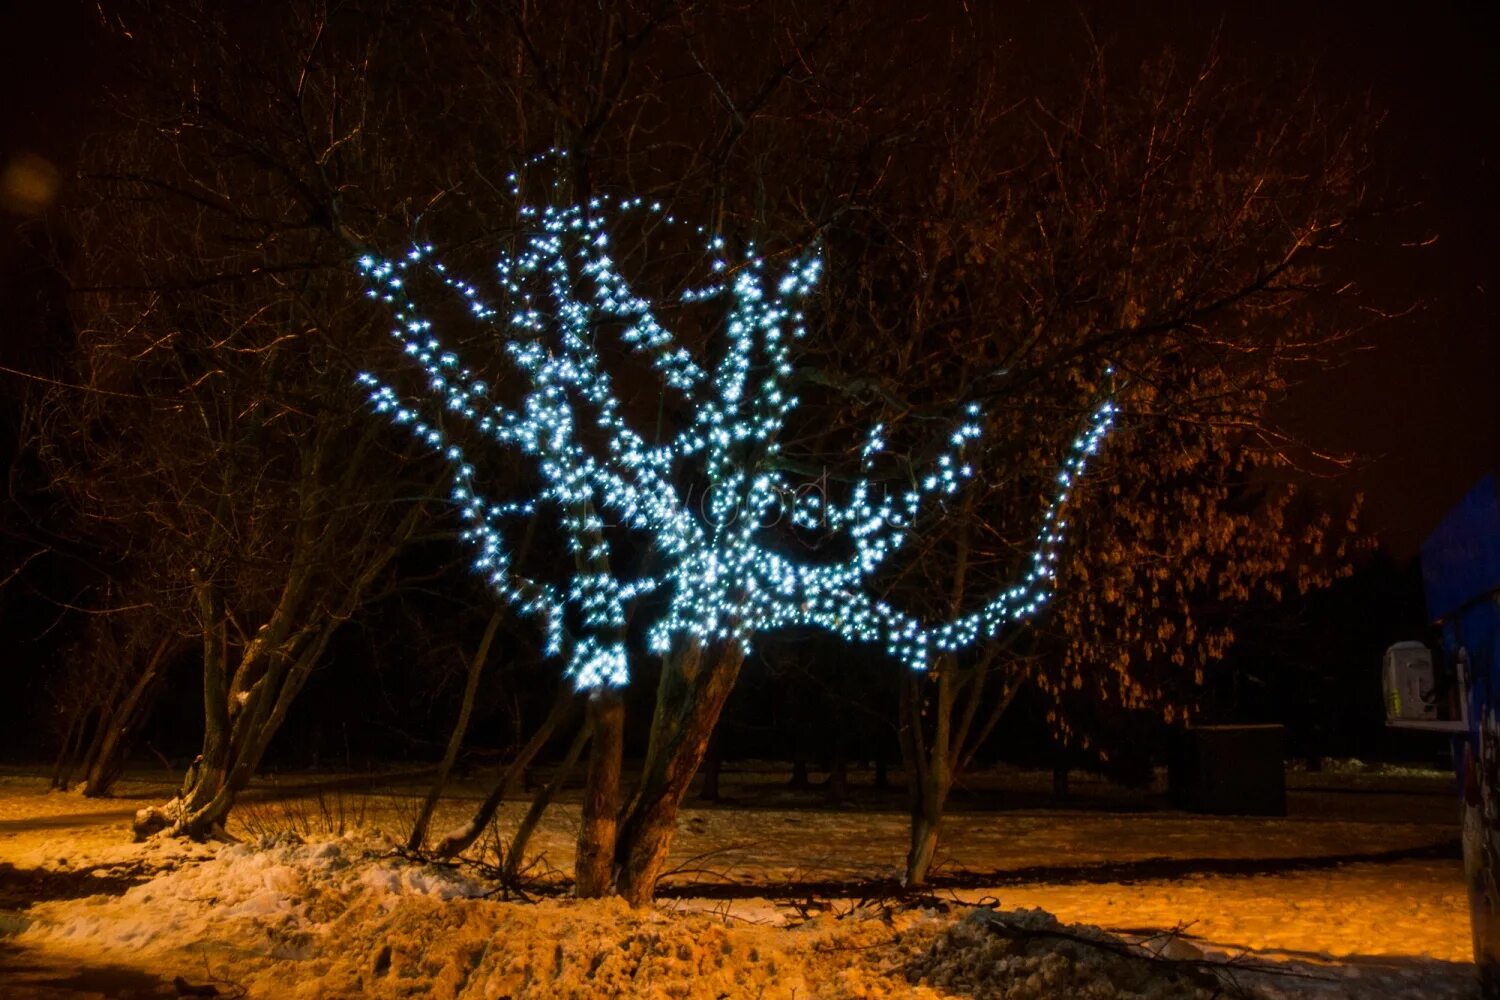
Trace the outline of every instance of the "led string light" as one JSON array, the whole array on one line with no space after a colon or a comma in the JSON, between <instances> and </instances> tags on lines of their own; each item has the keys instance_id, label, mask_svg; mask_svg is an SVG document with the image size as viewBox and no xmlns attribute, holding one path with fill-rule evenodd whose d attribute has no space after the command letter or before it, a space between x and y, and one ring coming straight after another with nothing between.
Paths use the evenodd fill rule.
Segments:
<instances>
[{"instance_id":1,"label":"led string light","mask_svg":"<svg viewBox=\"0 0 1500 1000\"><path fill-rule=\"evenodd\" d=\"M963 452L981 433L981 409L970 404L934 462L907 489L874 499L873 463L884 447L884 428L872 427L861 452L861 474L843 502L795 493L778 466L779 437L798 400L785 389L792 371L790 343L807 334L801 303L817 287L823 262L815 252L794 258L773 275L752 245L732 260L722 236L707 239L715 280L682 293L682 303L724 301L725 351L711 368L699 363L659 321L651 302L635 293L610 257L609 223L633 213L664 214L659 204L600 196L583 205L519 207L526 232L517 251L500 253L492 303L477 286L456 279L425 245L390 261L369 254L358 261L373 296L391 304L397 323L391 334L425 377L425 397L407 400L370 373L360 374L374 408L444 455L455 469L450 494L466 522L463 538L478 550L473 565L500 599L543 622L548 654L565 658L567 673L580 688L627 683L630 663L623 639L629 603L658 589L668 596L646 633L651 650L663 653L682 637L747 644L760 631L799 625L821 627L851 641L877 642L914 669L925 669L936 653L971 647L1038 613L1051 592L1067 523L1058 514L1115 420L1113 402L1099 405L1065 458L1045 510L1026 576L976 610L930 625L870 594L869 580L906 541L931 498L953 496L974 473ZM443 343L410 297L407 279L418 271L438 277L478 321L494 329L525 393L513 409L491 399L490 386ZM594 341L606 325L632 353L646 357L667 390L681 395L695 417L665 443L653 446L629 426ZM497 503L484 496L464 447L440 427L435 413L458 420L492 442L533 459L542 483L524 502ZM512 567L502 528L508 520L546 515L554 518L574 557L574 571L562 585L529 580ZM795 559L766 544L766 515L781 509L789 495L794 526L832 531L851 543L848 558L827 563ZM644 536L666 567L657 575L614 572L612 544L620 534ZM709 482L707 519L694 516L690 495L679 482Z\"/></svg>"}]
</instances>

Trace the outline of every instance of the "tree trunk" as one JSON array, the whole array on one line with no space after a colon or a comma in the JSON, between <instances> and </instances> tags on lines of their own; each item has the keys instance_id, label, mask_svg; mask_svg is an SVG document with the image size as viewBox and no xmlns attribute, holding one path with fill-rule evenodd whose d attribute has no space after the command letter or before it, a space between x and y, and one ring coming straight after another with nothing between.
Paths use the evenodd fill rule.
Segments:
<instances>
[{"instance_id":1,"label":"tree trunk","mask_svg":"<svg viewBox=\"0 0 1500 1000\"><path fill-rule=\"evenodd\" d=\"M202 640L203 672L204 739L201 752L191 765L178 797L163 807L148 807L137 812L133 826L136 838L140 839L168 827L177 835L200 838L223 820L222 816L210 815L208 808L223 788L228 772L230 736L227 665L228 626L215 587L194 568L190 572ZM227 807L219 811L227 814Z\"/></svg>"},{"instance_id":2,"label":"tree trunk","mask_svg":"<svg viewBox=\"0 0 1500 1000\"><path fill-rule=\"evenodd\" d=\"M245 621L247 638L236 646L235 670L229 672L231 610L225 604L220 582L192 567L189 574L203 650L204 743L180 795L164 806L139 810L134 826L137 839L163 829L195 839L221 834L237 794L248 785L267 748L339 624L348 619L413 534L423 515L422 504L413 504L389 538L369 539L352 550L327 551L327 520L319 512L328 488L321 473L328 461L345 461L347 477L355 475L360 463L336 448L331 426L312 435L301 455L300 497L291 555L274 604L258 628ZM343 571L321 577L319 566L337 557ZM374 432L363 437L355 452L374 446Z\"/></svg>"},{"instance_id":3,"label":"tree trunk","mask_svg":"<svg viewBox=\"0 0 1500 1000\"><path fill-rule=\"evenodd\" d=\"M226 714L213 723L205 738L204 748L179 799L164 811L172 834L197 839L224 836L224 827L237 795L247 787L289 707L322 654L338 622L330 621L314 636L303 635L301 642L267 653L273 662L259 681L248 689L242 708L230 723ZM144 810L138 814L137 836L150 832L150 826L162 816L163 810Z\"/></svg>"},{"instance_id":4,"label":"tree trunk","mask_svg":"<svg viewBox=\"0 0 1500 1000\"><path fill-rule=\"evenodd\" d=\"M935 855L944 810L967 731L977 707L982 673L971 686L969 702L955 734L953 711L958 695L957 658L952 652L939 656L928 675L935 687L930 740L925 730L920 678L908 674L901 693L903 754L908 764L908 787L911 812L910 841L903 884L909 887L924 885ZM969 535L974 494L971 490L962 501L960 528L956 547L953 578L949 601L955 615L961 609L969 560Z\"/></svg>"},{"instance_id":5,"label":"tree trunk","mask_svg":"<svg viewBox=\"0 0 1500 1000\"><path fill-rule=\"evenodd\" d=\"M592 734L592 726L586 722L578 731L564 759L549 782L540 789L533 799L517 830L507 851L504 863L504 873L509 880L513 881L518 877L524 857L525 848L556 792L562 788L575 768L584 745L589 742Z\"/></svg>"},{"instance_id":6,"label":"tree trunk","mask_svg":"<svg viewBox=\"0 0 1500 1000\"><path fill-rule=\"evenodd\" d=\"M329 620L316 632L303 631L276 648L261 647L256 651L270 660L257 681L232 702L228 701L222 644L213 642L215 635L223 636L223 626L205 635L205 736L202 753L196 758L179 797L163 806L139 810L134 826L137 839L166 828L174 835L198 839L224 836L224 826L238 793L247 787L289 707L322 655L339 621ZM245 673L248 666L242 662L235 673ZM231 703L238 711L230 713Z\"/></svg>"},{"instance_id":7,"label":"tree trunk","mask_svg":"<svg viewBox=\"0 0 1500 1000\"><path fill-rule=\"evenodd\" d=\"M70 787L72 774L77 758L78 748L87 729L87 721L90 711L85 705L70 713L68 725L53 769L50 788L65 791Z\"/></svg>"},{"instance_id":8,"label":"tree trunk","mask_svg":"<svg viewBox=\"0 0 1500 1000\"><path fill-rule=\"evenodd\" d=\"M698 796L701 800L712 803L717 803L721 800L720 781L723 759L720 740L715 736L710 742L703 768L703 779Z\"/></svg>"},{"instance_id":9,"label":"tree trunk","mask_svg":"<svg viewBox=\"0 0 1500 1000\"><path fill-rule=\"evenodd\" d=\"M910 677L903 691L902 705L905 715L905 738L911 741L908 771L908 789L911 814L910 842L903 881L907 887L924 885L938 845L943 815L953 778L950 732L956 689L952 656L939 660L934 681L935 699L931 709L933 729L929 743L922 729L923 717L920 678Z\"/></svg>"},{"instance_id":10,"label":"tree trunk","mask_svg":"<svg viewBox=\"0 0 1500 1000\"><path fill-rule=\"evenodd\" d=\"M505 768L488 795L478 808L468 824L444 836L434 848L434 854L441 858L451 858L468 849L492 821L496 812L517 781L525 775L530 764L558 728L571 714L576 703L575 693L570 683L564 681L560 686L548 715L513 760Z\"/></svg>"},{"instance_id":11,"label":"tree trunk","mask_svg":"<svg viewBox=\"0 0 1500 1000\"><path fill-rule=\"evenodd\" d=\"M941 808L934 809L927 807L913 814L911 821L910 839L903 882L906 887L922 887L926 882L938 847L942 812Z\"/></svg>"},{"instance_id":12,"label":"tree trunk","mask_svg":"<svg viewBox=\"0 0 1500 1000\"><path fill-rule=\"evenodd\" d=\"M835 757L825 784L825 800L828 805L843 805L848 800L848 763L841 752Z\"/></svg>"},{"instance_id":13,"label":"tree trunk","mask_svg":"<svg viewBox=\"0 0 1500 1000\"><path fill-rule=\"evenodd\" d=\"M103 724L107 729L84 763L86 769L83 795L90 797L106 796L124 769L125 759L140 728L161 688L163 662L174 639L170 634L161 640L151 654L141 674L124 698L109 714Z\"/></svg>"},{"instance_id":14,"label":"tree trunk","mask_svg":"<svg viewBox=\"0 0 1500 1000\"><path fill-rule=\"evenodd\" d=\"M938 661L931 682L933 701L924 712L920 677L908 677L902 687L900 743L906 771L911 818L910 842L903 884L920 887L926 881L939 841L943 815L956 777L965 771L1014 698L1020 684L1012 683L1000 692L982 725L975 727L988 658L962 683L952 657L947 655ZM961 693L966 700L963 712L955 720L955 709ZM930 714L930 739L923 726Z\"/></svg>"},{"instance_id":15,"label":"tree trunk","mask_svg":"<svg viewBox=\"0 0 1500 1000\"><path fill-rule=\"evenodd\" d=\"M792 773L787 786L795 789L809 788L810 781L806 754L799 750L792 761Z\"/></svg>"},{"instance_id":16,"label":"tree trunk","mask_svg":"<svg viewBox=\"0 0 1500 1000\"><path fill-rule=\"evenodd\" d=\"M493 640L504 615L502 608L498 606L490 618L477 649L470 661L460 708L432 786L414 823L406 845L408 851L419 851L424 844L431 819L446 785L467 731L481 677Z\"/></svg>"},{"instance_id":17,"label":"tree trunk","mask_svg":"<svg viewBox=\"0 0 1500 1000\"><path fill-rule=\"evenodd\" d=\"M83 732L91 734L87 746L81 758L70 765L66 778L67 784L71 785L73 764L82 765L86 777L90 763L96 759L113 723L114 710L120 701L120 693L125 679L117 673L111 682L108 693L103 695L86 717L94 720L91 728L86 723Z\"/></svg>"},{"instance_id":18,"label":"tree trunk","mask_svg":"<svg viewBox=\"0 0 1500 1000\"><path fill-rule=\"evenodd\" d=\"M618 821L623 747L624 706L620 690L606 686L594 690L590 695L589 712L592 741L575 862L575 893L580 898L606 897L613 891L616 838Z\"/></svg>"},{"instance_id":19,"label":"tree trunk","mask_svg":"<svg viewBox=\"0 0 1500 1000\"><path fill-rule=\"evenodd\" d=\"M947 797L952 785L940 779L929 779L915 797L911 817L910 841L907 855L903 884L908 887L918 887L925 884L938 846Z\"/></svg>"},{"instance_id":20,"label":"tree trunk","mask_svg":"<svg viewBox=\"0 0 1500 1000\"><path fill-rule=\"evenodd\" d=\"M680 647L664 661L648 750L641 779L621 827L617 845L619 864L618 893L632 905L649 904L666 862L680 805L704 756L715 725L733 687L745 655L736 643L707 650L696 640Z\"/></svg>"}]
</instances>

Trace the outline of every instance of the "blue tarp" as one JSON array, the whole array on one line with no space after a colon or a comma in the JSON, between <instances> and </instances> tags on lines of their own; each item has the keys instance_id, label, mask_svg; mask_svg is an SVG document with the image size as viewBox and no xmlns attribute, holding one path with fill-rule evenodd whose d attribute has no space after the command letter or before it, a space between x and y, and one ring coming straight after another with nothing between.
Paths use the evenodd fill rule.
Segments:
<instances>
[{"instance_id":1,"label":"blue tarp","mask_svg":"<svg viewBox=\"0 0 1500 1000\"><path fill-rule=\"evenodd\" d=\"M1500 894L1495 890L1500 874L1500 711L1500 499L1495 476L1485 477L1451 510L1421 548L1425 595L1430 617L1441 625L1443 653L1451 662L1465 658L1470 686L1468 701L1469 733L1455 739L1455 758L1464 795L1463 840L1473 927L1475 959L1480 971L1483 997L1500 999Z\"/></svg>"},{"instance_id":2,"label":"blue tarp","mask_svg":"<svg viewBox=\"0 0 1500 1000\"><path fill-rule=\"evenodd\" d=\"M1421 547L1421 560L1428 613L1432 620L1447 620L1465 606L1500 589L1500 494L1495 476L1486 476L1448 513Z\"/></svg>"},{"instance_id":3,"label":"blue tarp","mask_svg":"<svg viewBox=\"0 0 1500 1000\"><path fill-rule=\"evenodd\" d=\"M1476 751L1479 725L1487 709L1494 713L1500 706L1500 609L1500 497L1495 476L1486 476L1447 514L1420 549L1428 616L1441 624L1443 652L1450 662L1461 653L1467 659L1470 731Z\"/></svg>"}]
</instances>

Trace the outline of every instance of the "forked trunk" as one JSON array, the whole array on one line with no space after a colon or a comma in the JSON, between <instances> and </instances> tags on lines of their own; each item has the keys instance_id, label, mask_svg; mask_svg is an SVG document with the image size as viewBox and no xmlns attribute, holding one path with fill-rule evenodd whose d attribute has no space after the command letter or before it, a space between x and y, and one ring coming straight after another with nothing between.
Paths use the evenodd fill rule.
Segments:
<instances>
[{"instance_id":1,"label":"forked trunk","mask_svg":"<svg viewBox=\"0 0 1500 1000\"><path fill-rule=\"evenodd\" d=\"M71 789L73 772L80 762L79 754L85 738L89 733L90 720L98 713L93 705L84 705L71 712L66 732L52 773L51 788L65 791Z\"/></svg>"},{"instance_id":2,"label":"forked trunk","mask_svg":"<svg viewBox=\"0 0 1500 1000\"><path fill-rule=\"evenodd\" d=\"M71 787L72 769L74 764L82 767L86 778L91 762L97 759L100 750L113 723L115 710L118 704L121 685L117 679L105 697L88 715L93 727L83 730L89 734L89 740L81 758L75 762L71 762L64 787Z\"/></svg>"},{"instance_id":3,"label":"forked trunk","mask_svg":"<svg viewBox=\"0 0 1500 1000\"><path fill-rule=\"evenodd\" d=\"M640 781L621 825L616 850L619 872L616 890L632 905L649 904L663 871L671 843L680 806L703 759L714 728L736 680L745 653L737 644L706 649L697 641L679 648L664 661L647 755Z\"/></svg>"},{"instance_id":4,"label":"forked trunk","mask_svg":"<svg viewBox=\"0 0 1500 1000\"><path fill-rule=\"evenodd\" d=\"M199 840L224 836L224 827L238 794L248 786L271 740L280 727L288 709L322 655L337 623L331 621L318 633L306 635L269 655L271 662L261 680L236 701L237 712L229 714L222 673L211 660L205 670L205 735L202 752L190 767L179 797L163 806L138 810L133 826L137 840L164 829L175 835Z\"/></svg>"},{"instance_id":5,"label":"forked trunk","mask_svg":"<svg viewBox=\"0 0 1500 1000\"><path fill-rule=\"evenodd\" d=\"M225 584L195 567L189 569L198 628L202 638L204 730L203 749L177 798L163 806L139 810L134 826L137 839L160 830L197 839L221 834L237 794L248 785L270 743L340 623L349 619L413 534L423 515L423 505L413 503L391 535L335 552L323 503L329 492L322 473L327 461L345 462L345 488L361 466L357 457L377 439L373 431L360 440L352 457L337 445L333 423L307 438L301 457L298 506L290 559L273 605L253 633L225 603ZM342 560L341 572L325 577L321 569L335 559ZM227 521L227 490L222 496L217 522Z\"/></svg>"}]
</instances>

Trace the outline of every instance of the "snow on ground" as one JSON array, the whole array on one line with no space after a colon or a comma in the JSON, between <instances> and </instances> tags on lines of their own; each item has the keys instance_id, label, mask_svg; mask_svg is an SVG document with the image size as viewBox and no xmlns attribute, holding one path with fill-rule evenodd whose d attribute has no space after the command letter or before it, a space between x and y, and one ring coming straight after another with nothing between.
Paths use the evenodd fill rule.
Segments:
<instances>
[{"instance_id":1,"label":"snow on ground","mask_svg":"<svg viewBox=\"0 0 1500 1000\"><path fill-rule=\"evenodd\" d=\"M114 798L90 799L79 794L48 791L45 780L26 774L0 774L0 863L22 868L66 869L81 864L96 865L131 862L164 851L174 856L183 852L178 844L131 845L121 831L127 829L137 807L162 801L170 795L170 787L161 782L123 781Z\"/></svg>"},{"instance_id":2,"label":"snow on ground","mask_svg":"<svg viewBox=\"0 0 1500 1000\"><path fill-rule=\"evenodd\" d=\"M288 838L227 847L205 863L176 869L118 895L34 905L22 942L80 961L199 971L196 980L260 997L681 997L846 998L974 996L1027 1000L1060 997L1210 1000L1218 983L1211 977L1179 975L1123 954L1124 944L1089 928L1064 927L1041 911L956 910L940 906L847 908L790 926L758 924L706 914L631 909L617 900L520 903L483 899L484 885L445 868L402 862L379 842L356 836L304 844ZM1242 973L1247 986L1266 978Z\"/></svg>"},{"instance_id":3,"label":"snow on ground","mask_svg":"<svg viewBox=\"0 0 1500 1000\"><path fill-rule=\"evenodd\" d=\"M1393 865L1363 864L1277 876L1197 876L1179 880L1129 884L1114 882L1067 885L1030 884L987 891L959 890L956 898L974 901L989 895L1009 907L1042 907L1065 921L1098 923L1109 928L1170 928L1181 923L1192 937L1222 950L1309 956L1320 959L1373 957L1395 959L1418 956L1456 964L1472 961L1465 888L1453 871L1456 862L1418 861Z\"/></svg>"},{"instance_id":4,"label":"snow on ground","mask_svg":"<svg viewBox=\"0 0 1500 1000\"><path fill-rule=\"evenodd\" d=\"M904 852L905 817L884 801L843 809L814 808L753 775L725 788L738 804L685 809L674 855L673 897L651 912L632 911L614 902L508 902L485 898L471 871L409 865L388 850L389 835L403 832L418 792L411 788L369 792L260 788L230 830L254 844L211 848L160 841L130 846L121 833L135 809L168 791L160 782L123 785L124 799L103 801L43 792L37 778L0 775L0 981L19 960L6 947L43 967L91 969L120 989L43 991L16 996L125 996L126 974L218 983L223 996L245 986L249 996L645 996L1192 997L1194 983L1158 981L1143 995L1136 965L1078 941L1029 908L1048 910L1066 925L1096 925L1168 947L1174 957L1271 961L1306 978L1241 976L1261 996L1446 998L1471 995L1469 931L1461 864L1444 849L1455 837L1452 799L1441 779L1360 775L1292 775L1292 815L1285 819L1213 818L1163 811L1131 813L1051 809L955 813L949 823L939 875L952 880L921 908L902 909L829 898L828 882L888 878ZM539 876L564 877L577 822L576 803L558 805L533 843ZM480 790L458 789L433 826L440 831L462 823ZM996 932L996 920L1018 922L1041 936ZM514 828L521 805L503 811L500 832ZM804 886L820 899L788 905ZM984 901L1004 912L957 906ZM729 901L720 884L742 883Z\"/></svg>"}]
</instances>

